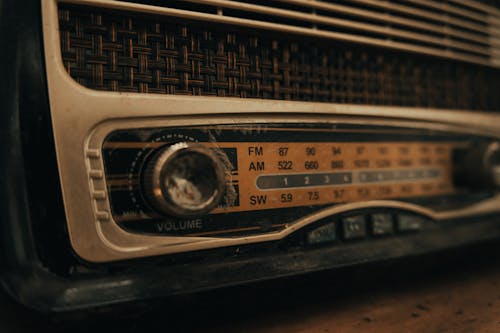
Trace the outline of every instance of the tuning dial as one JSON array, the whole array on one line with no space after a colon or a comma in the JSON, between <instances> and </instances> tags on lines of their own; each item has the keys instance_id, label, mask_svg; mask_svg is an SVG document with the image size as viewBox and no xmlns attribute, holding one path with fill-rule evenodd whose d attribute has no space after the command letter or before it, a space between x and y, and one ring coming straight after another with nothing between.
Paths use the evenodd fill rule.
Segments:
<instances>
[{"instance_id":1,"label":"tuning dial","mask_svg":"<svg viewBox=\"0 0 500 333\"><path fill-rule=\"evenodd\" d=\"M477 189L500 189L500 142L491 142L493 143L479 145L465 150L459 150L455 152L454 165L455 169L454 176L456 185Z\"/></svg>"},{"instance_id":2,"label":"tuning dial","mask_svg":"<svg viewBox=\"0 0 500 333\"><path fill-rule=\"evenodd\" d=\"M493 142L488 145L483 155L483 163L484 171L486 175L486 179L490 185L492 187L496 188L500 188L500 142Z\"/></svg>"},{"instance_id":3,"label":"tuning dial","mask_svg":"<svg viewBox=\"0 0 500 333\"><path fill-rule=\"evenodd\" d=\"M225 188L224 166L214 151L199 144L182 142L162 147L154 153L143 169L142 182L144 194L151 205L161 213L184 218L200 216L207 213L217 206L221 199Z\"/></svg>"}]
</instances>

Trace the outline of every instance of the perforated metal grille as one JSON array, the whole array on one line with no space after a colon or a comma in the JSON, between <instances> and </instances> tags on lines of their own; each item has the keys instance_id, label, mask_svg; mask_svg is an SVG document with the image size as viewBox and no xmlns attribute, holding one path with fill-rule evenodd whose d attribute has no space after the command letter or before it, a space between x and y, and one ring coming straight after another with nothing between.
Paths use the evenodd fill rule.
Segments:
<instances>
[{"instance_id":1,"label":"perforated metal grille","mask_svg":"<svg viewBox=\"0 0 500 333\"><path fill-rule=\"evenodd\" d=\"M327 40L260 31L251 31L230 26L179 20L151 15L139 15L128 12L61 4L59 10L62 56L67 71L77 82L92 89L127 92L216 96L362 104L388 105L480 110L500 110L500 70L462 62Z\"/></svg>"}]
</instances>

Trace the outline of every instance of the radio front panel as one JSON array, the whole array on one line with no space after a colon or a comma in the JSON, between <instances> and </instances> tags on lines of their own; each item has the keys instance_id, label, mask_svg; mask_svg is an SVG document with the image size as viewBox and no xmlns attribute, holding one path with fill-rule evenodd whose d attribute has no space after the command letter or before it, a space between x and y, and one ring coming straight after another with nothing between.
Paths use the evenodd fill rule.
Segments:
<instances>
[{"instance_id":1,"label":"radio front panel","mask_svg":"<svg viewBox=\"0 0 500 333\"><path fill-rule=\"evenodd\" d=\"M148 6L119 1L43 1L43 34L51 117L68 234L72 249L80 259L93 263L111 263L116 261L245 246L250 244L273 245L297 236L335 232L344 235L342 219L358 212L366 218L366 231L374 226L375 216L393 216L394 230L403 230L401 213L424 218L428 227L450 222L499 213L500 157L498 141L499 117L495 110L495 62L487 55L482 59L452 52L438 43L432 48L396 42L386 36L376 39L354 35L343 39L336 33L229 16L183 8ZM491 82L488 90L479 83ZM410 83L408 73L415 73Z\"/></svg>"},{"instance_id":2,"label":"radio front panel","mask_svg":"<svg viewBox=\"0 0 500 333\"><path fill-rule=\"evenodd\" d=\"M455 185L453 175L454 156L476 145L478 140L468 136L404 128L327 124L243 124L235 125L172 127L115 130L107 136L102 146L107 188L113 220L121 227L131 232L178 236L213 237L236 237L277 232L287 228L300 219L316 211L332 205L387 199L416 202L425 207L441 210L460 198L460 205L470 192ZM148 183L148 165L158 163L155 155L181 143L189 143L212 151L224 174L218 183L206 184L199 176L211 171L202 163L195 164L190 170L182 170L181 180L170 186L174 188L189 200L194 197L201 198L205 186L220 187L223 193L212 209L201 214L178 213L163 209L148 192L153 192ZM176 156L185 167L191 157L187 147L186 156ZM171 193L165 193L159 200L168 201ZM165 169L176 169L175 163L171 162Z\"/></svg>"}]
</instances>

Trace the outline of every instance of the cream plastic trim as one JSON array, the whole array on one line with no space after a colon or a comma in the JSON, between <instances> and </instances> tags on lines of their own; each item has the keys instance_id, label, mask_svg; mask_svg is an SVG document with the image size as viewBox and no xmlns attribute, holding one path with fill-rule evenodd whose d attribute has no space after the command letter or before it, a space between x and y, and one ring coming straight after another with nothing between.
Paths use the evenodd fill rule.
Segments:
<instances>
[{"instance_id":1,"label":"cream plastic trim","mask_svg":"<svg viewBox=\"0 0 500 333\"><path fill-rule=\"evenodd\" d=\"M475 20L480 22L485 20L486 16L487 16L484 12L480 14L472 10L468 10L453 6L448 3L441 1L416 0L407 0L407 2L426 7L442 11L447 13L460 15L461 16ZM472 9L478 10L480 8L473 6L475 5L470 6L471 2L467 5L465 1L461 0L460 2L455 2L458 4L467 6Z\"/></svg>"},{"instance_id":2,"label":"cream plastic trim","mask_svg":"<svg viewBox=\"0 0 500 333\"><path fill-rule=\"evenodd\" d=\"M500 17L500 11L498 8L490 6L480 2L472 0L449 0L452 2L456 3L460 5L469 7L486 13L490 13L495 16Z\"/></svg>"},{"instance_id":3,"label":"cream plastic trim","mask_svg":"<svg viewBox=\"0 0 500 333\"><path fill-rule=\"evenodd\" d=\"M475 112L427 109L297 102L211 97L194 97L170 95L102 92L88 89L75 82L67 73L62 63L59 39L57 5L56 0L42 0L42 7L46 68L56 151L69 234L72 246L79 256L91 262L106 262L148 256L268 241L280 239L299 229L325 216L356 208L383 206L406 209L426 215L437 220L454 217L500 211L500 196L459 210L444 212L436 212L416 205L394 201L371 201L335 206L305 217L280 232L257 236L226 239L214 238L147 236L129 233L120 228L112 219L108 202L101 155L101 146L106 135L115 129L151 126L179 126L199 124L225 124L283 122L342 122L431 128L437 130L463 132L498 136L500 132L500 114ZM109 7L155 12L155 7L105 1L96 1ZM172 15L172 12L158 10L158 15ZM77 1L88 5L92 1Z\"/></svg>"},{"instance_id":4,"label":"cream plastic trim","mask_svg":"<svg viewBox=\"0 0 500 333\"><path fill-rule=\"evenodd\" d=\"M351 0L370 4L386 8L427 19L435 19L436 21L449 23L464 28L481 32L487 32L482 25L475 22L485 22L489 17L497 21L500 17L496 8L470 1L463 3L458 2L464 0L455 0L456 3L463 5L468 3L470 8L482 11L481 15L473 10L466 10L437 0L407 0L407 4L396 4L389 2L376 1L382 4L375 5L372 0ZM260 7L269 8L269 13L273 14L272 10L275 8L278 14L281 10L272 6L260 6L232 0L184 0L191 2L203 4L251 11L256 10ZM346 12L350 11L353 15L355 10L357 14L366 13L366 11L335 4L328 3L318 0L278 0L278 1L291 3L302 6L312 8L337 11L341 9ZM412 6L412 3L420 6L429 8L430 11ZM445 13L445 15L435 13L435 9ZM457 18L456 15L464 17L464 19Z\"/></svg>"},{"instance_id":5,"label":"cream plastic trim","mask_svg":"<svg viewBox=\"0 0 500 333\"><path fill-rule=\"evenodd\" d=\"M278 8L267 6L255 5L242 2L223 0L187 0L187 1L196 3L216 6L224 8L229 8L253 13L270 15L280 17L289 18L306 22L326 25L334 27L339 27L356 29L378 33L392 37L398 37L436 45L442 45L449 47L463 50L468 52L486 55L489 55L489 48L468 43L464 43L450 40L449 38L435 37L432 35L412 32L391 27L359 22L351 20L337 18L319 15L312 13L307 13Z\"/></svg>"},{"instance_id":6,"label":"cream plastic trim","mask_svg":"<svg viewBox=\"0 0 500 333\"><path fill-rule=\"evenodd\" d=\"M463 30L456 29L434 23L430 23L425 21L403 17L399 17L393 14L382 13L371 10L362 9L338 4L328 3L321 1L293 0L279 0L277 1L297 5L301 5L305 7L338 13L347 14L355 16L367 18L372 20L379 21L389 24L397 24L412 28L416 28L440 34L454 36L484 44L488 44L490 41L483 35L476 33L469 33ZM481 20L485 20L484 16Z\"/></svg>"},{"instance_id":7,"label":"cream plastic trim","mask_svg":"<svg viewBox=\"0 0 500 333\"><path fill-rule=\"evenodd\" d=\"M479 25L472 22L442 14L436 13L428 10L392 3L386 1L372 0L348 0L350 1L385 9L395 11L420 17L426 19L430 19L439 22L443 22L474 31L487 33L482 25ZM493 13L494 16L499 16L496 9L490 6L486 6L488 10L484 9L485 13ZM426 4L430 4L431 1L426 1ZM438 3L437 6L439 6L439 1L433 1ZM464 0L459 0L456 2L460 2Z\"/></svg>"},{"instance_id":8,"label":"cream plastic trim","mask_svg":"<svg viewBox=\"0 0 500 333\"><path fill-rule=\"evenodd\" d=\"M227 0L186 0L192 2L213 5L214 9L214 14L192 11L109 0L63 0L62 2L125 10L204 21L223 23L250 28L278 31L282 32L358 43L380 47L403 50L412 52L458 60L489 66L500 67L500 58L491 52L497 48L496 35L500 35L499 29L487 25L481 26L465 21L460 24L468 23L468 29L478 31L486 35L488 42L484 47L474 42L452 40L446 36L436 37L431 34L418 33L399 29L385 25L377 25L287 10ZM279 16L308 22L312 25L316 23L332 26L352 28L361 32L359 33L350 33L338 32L312 27L304 27L229 16L224 15L223 7L236 9L258 13ZM439 15L440 21L446 22L455 20L447 16ZM393 41L390 36L403 38L408 41ZM374 31L386 37L369 37ZM414 8L409 8L410 12L414 13ZM218 13L215 12L218 7Z\"/></svg>"}]
</instances>

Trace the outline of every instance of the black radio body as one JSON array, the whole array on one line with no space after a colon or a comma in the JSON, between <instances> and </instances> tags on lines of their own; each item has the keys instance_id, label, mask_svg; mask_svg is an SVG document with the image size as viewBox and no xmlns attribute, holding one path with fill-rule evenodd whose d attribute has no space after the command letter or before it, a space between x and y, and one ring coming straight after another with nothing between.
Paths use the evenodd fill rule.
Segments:
<instances>
[{"instance_id":1,"label":"black radio body","mask_svg":"<svg viewBox=\"0 0 500 333\"><path fill-rule=\"evenodd\" d=\"M438 2L405 6L390 2L368 5L342 4L326 1L282 1L265 5L258 1L174 1L157 4L83 0L5 1L0 3L2 96L0 103L1 282L5 290L20 302L42 311L60 312L209 289L375 261L421 254L500 237L500 198L496 192L500 184L500 80L498 45L500 11L497 5L470 1L441 8ZM372 22L387 23L381 7L394 15L390 30ZM438 19L445 14L451 21L439 28Z\"/></svg>"}]
</instances>

